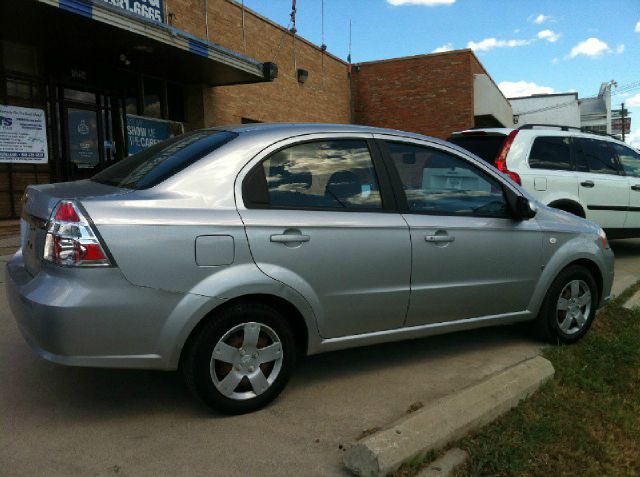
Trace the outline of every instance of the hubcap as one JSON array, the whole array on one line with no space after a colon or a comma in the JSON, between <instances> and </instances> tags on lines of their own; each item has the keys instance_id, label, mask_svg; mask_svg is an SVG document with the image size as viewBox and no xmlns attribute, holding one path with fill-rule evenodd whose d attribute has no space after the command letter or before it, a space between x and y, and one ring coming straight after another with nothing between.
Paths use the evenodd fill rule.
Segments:
<instances>
[{"instance_id":1,"label":"hubcap","mask_svg":"<svg viewBox=\"0 0 640 477\"><path fill-rule=\"evenodd\" d=\"M275 331L266 325L254 321L237 325L230 330L219 340L214 348L210 363L210 374L215 387L224 395L232 399L241 400L253 398L263 393L271 386L278 376L282 366L283 354L281 341Z\"/></svg>"},{"instance_id":2,"label":"hubcap","mask_svg":"<svg viewBox=\"0 0 640 477\"><path fill-rule=\"evenodd\" d=\"M586 282L579 280L573 280L566 284L559 296L556 309L556 318L561 331L568 335L574 334L580 331L586 323L590 315L592 298L590 289Z\"/></svg>"}]
</instances>

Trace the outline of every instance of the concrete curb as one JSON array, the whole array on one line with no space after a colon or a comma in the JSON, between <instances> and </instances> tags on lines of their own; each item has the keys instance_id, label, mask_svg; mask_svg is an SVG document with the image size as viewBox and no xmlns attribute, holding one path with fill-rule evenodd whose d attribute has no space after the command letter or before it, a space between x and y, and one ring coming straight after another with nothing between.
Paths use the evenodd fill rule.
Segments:
<instances>
[{"instance_id":1,"label":"concrete curb","mask_svg":"<svg viewBox=\"0 0 640 477\"><path fill-rule=\"evenodd\" d=\"M632 310L635 308L640 307L640 290L627 300L623 306L623 307L627 309Z\"/></svg>"},{"instance_id":2,"label":"concrete curb","mask_svg":"<svg viewBox=\"0 0 640 477\"><path fill-rule=\"evenodd\" d=\"M515 406L521 401L533 393L545 382L554 376L554 368L549 361L541 357L535 357L496 374L477 384L435 401L387 429L378 432L353 445L344 455L344 465L358 476L384 476L398 469L403 463L422 455L433 449L438 449L463 436L471 430L485 425Z\"/></svg>"}]
</instances>

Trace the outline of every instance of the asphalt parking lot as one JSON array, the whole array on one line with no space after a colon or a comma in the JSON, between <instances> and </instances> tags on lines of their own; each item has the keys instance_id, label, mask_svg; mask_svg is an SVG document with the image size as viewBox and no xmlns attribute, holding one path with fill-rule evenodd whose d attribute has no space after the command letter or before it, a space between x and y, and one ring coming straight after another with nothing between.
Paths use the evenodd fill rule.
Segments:
<instances>
[{"instance_id":1,"label":"asphalt parking lot","mask_svg":"<svg viewBox=\"0 0 640 477\"><path fill-rule=\"evenodd\" d=\"M2 288L0 299L0 474L8 475L347 475L342 465L342 448L357 439L365 430L389 424L405 415L410 406L446 395L537 354L541 344L528 338L516 327L494 328L332 353L308 358L300 365L288 387L276 402L262 411L245 416L229 417L215 414L191 399L177 373L70 368L51 364L36 357L21 338L6 303L6 296ZM614 241L617 276L615 287L617 294L640 277L640 240ZM0 253L6 250L6 243L0 245Z\"/></svg>"}]
</instances>

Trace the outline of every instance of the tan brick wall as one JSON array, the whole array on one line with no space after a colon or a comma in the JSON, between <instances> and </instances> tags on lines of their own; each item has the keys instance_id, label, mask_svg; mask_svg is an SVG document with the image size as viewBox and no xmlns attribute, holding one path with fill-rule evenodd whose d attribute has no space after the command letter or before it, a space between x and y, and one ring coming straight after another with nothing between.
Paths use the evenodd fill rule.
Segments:
<instances>
[{"instance_id":1,"label":"tan brick wall","mask_svg":"<svg viewBox=\"0 0 640 477\"><path fill-rule=\"evenodd\" d=\"M470 128L474 126L473 81L470 57L474 55L468 49L452 52L395 59L361 64L354 68L353 89L355 108L355 123L406 130L446 139L453 131Z\"/></svg>"},{"instance_id":2,"label":"tan brick wall","mask_svg":"<svg viewBox=\"0 0 640 477\"><path fill-rule=\"evenodd\" d=\"M319 48L298 37L294 40L290 33L252 11L245 9L245 31L246 49L242 35L242 9L237 3L226 0L208 0L209 40L232 50L264 62L273 61L279 66L279 77L272 83L205 88L203 92L205 109L204 126L240 123L242 118L266 122L325 122L350 123L349 89L346 64L328 54L323 54ZM174 25L200 37L205 37L204 0L168 0L168 10L176 14ZM309 70L308 80L302 85L297 82L295 67Z\"/></svg>"}]
</instances>

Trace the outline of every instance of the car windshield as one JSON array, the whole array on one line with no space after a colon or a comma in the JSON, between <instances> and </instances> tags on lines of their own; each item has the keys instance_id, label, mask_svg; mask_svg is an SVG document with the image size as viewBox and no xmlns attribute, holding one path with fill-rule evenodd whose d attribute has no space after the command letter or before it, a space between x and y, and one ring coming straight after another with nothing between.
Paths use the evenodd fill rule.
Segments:
<instances>
[{"instance_id":1,"label":"car windshield","mask_svg":"<svg viewBox=\"0 0 640 477\"><path fill-rule=\"evenodd\" d=\"M498 154L502 147L507 136L503 135L464 135L460 136L451 137L449 141L467 150L481 158L485 161L493 165L496 159Z\"/></svg>"},{"instance_id":2,"label":"car windshield","mask_svg":"<svg viewBox=\"0 0 640 477\"><path fill-rule=\"evenodd\" d=\"M215 130L200 130L175 137L150 147L121 161L93 176L91 180L103 184L132 189L143 189L155 186L237 137L237 133Z\"/></svg>"}]
</instances>

